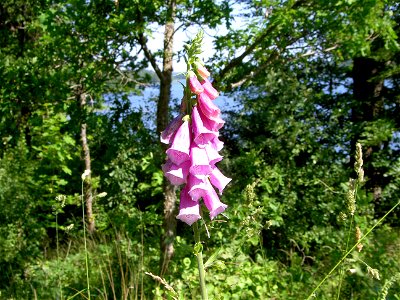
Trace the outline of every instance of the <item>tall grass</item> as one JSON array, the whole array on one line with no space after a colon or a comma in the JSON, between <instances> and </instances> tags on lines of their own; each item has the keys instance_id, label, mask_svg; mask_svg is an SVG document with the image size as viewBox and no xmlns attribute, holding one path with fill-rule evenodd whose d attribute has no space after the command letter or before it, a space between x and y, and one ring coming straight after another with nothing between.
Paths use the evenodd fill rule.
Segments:
<instances>
[{"instance_id":1,"label":"tall grass","mask_svg":"<svg viewBox=\"0 0 400 300\"><path fill-rule=\"evenodd\" d=\"M316 297L316 293L320 287L324 284L339 267L342 266L339 275L339 281L336 295L336 299L340 299L342 282L344 275L344 268L343 263L352 252L357 248L360 253L362 249L362 241L368 237L373 231L379 225L400 205L400 201L396 204L382 217L381 217L362 237L358 226L356 232L356 241L350 249L349 248L351 235L353 232L354 216L356 211L357 195L358 187L362 185L364 181L364 174L361 144L357 143L356 149L354 169L357 175L357 179L350 179L349 184L349 188L346 197L348 212L346 213L350 214L350 223L347 232L347 237L345 245L345 252L343 256L317 285L307 298L307 300ZM379 271L369 266L370 265L356 256L355 260L362 263L367 269L367 271L373 278L380 279Z\"/></svg>"}]
</instances>

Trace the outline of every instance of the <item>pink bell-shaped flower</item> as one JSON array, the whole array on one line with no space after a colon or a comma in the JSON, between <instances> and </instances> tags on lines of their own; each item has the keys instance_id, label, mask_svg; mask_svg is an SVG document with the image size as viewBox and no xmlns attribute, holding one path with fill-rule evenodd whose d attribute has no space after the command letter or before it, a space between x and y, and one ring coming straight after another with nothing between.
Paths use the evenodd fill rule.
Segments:
<instances>
[{"instance_id":1,"label":"pink bell-shaped flower","mask_svg":"<svg viewBox=\"0 0 400 300\"><path fill-rule=\"evenodd\" d=\"M188 193L188 188L185 186L186 187L181 190L180 197L180 206L179 213L176 218L186 223L190 226L201 218L200 211L200 207L198 202L196 201L192 201Z\"/></svg>"},{"instance_id":2,"label":"pink bell-shaped flower","mask_svg":"<svg viewBox=\"0 0 400 300\"><path fill-rule=\"evenodd\" d=\"M184 121L177 131L173 139L171 147L167 149L166 153L168 157L174 164L179 165L184 162L190 159L190 134L189 123L188 121Z\"/></svg>"},{"instance_id":3,"label":"pink bell-shaped flower","mask_svg":"<svg viewBox=\"0 0 400 300\"><path fill-rule=\"evenodd\" d=\"M208 185L207 183L208 179L203 175L194 175L190 174L189 173L187 182L188 192L190 196L193 201L198 201L205 193L210 187L209 183Z\"/></svg>"},{"instance_id":4,"label":"pink bell-shaped flower","mask_svg":"<svg viewBox=\"0 0 400 300\"><path fill-rule=\"evenodd\" d=\"M217 131L222 128L225 122L220 117L220 116L210 118L205 116L201 109L198 110L198 111L201 118L203 122L204 127L205 127L209 130L213 131Z\"/></svg>"},{"instance_id":5,"label":"pink bell-shaped flower","mask_svg":"<svg viewBox=\"0 0 400 300\"><path fill-rule=\"evenodd\" d=\"M203 148L204 148L207 143L211 140L217 137L218 133L214 131L208 130L205 126L204 128L203 122L199 114L197 106L194 106L192 110L192 126L194 142L196 143L198 147Z\"/></svg>"},{"instance_id":6,"label":"pink bell-shaped flower","mask_svg":"<svg viewBox=\"0 0 400 300\"><path fill-rule=\"evenodd\" d=\"M223 155L222 157L215 148L209 143L209 145L208 143L204 149L206 150L206 151L208 159L210 165L214 165L215 164L223 159Z\"/></svg>"},{"instance_id":7,"label":"pink bell-shaped flower","mask_svg":"<svg viewBox=\"0 0 400 300\"><path fill-rule=\"evenodd\" d=\"M189 170L190 173L194 175L207 175L211 173L211 165L210 167L208 156L205 148L200 148L196 145L193 143L190 148L190 154L191 166Z\"/></svg>"},{"instance_id":8,"label":"pink bell-shaped flower","mask_svg":"<svg viewBox=\"0 0 400 300\"><path fill-rule=\"evenodd\" d=\"M189 71L188 73L190 90L194 93L198 95L199 94L203 92L204 90L203 86L201 84L197 78L196 74L192 71Z\"/></svg>"},{"instance_id":9,"label":"pink bell-shaped flower","mask_svg":"<svg viewBox=\"0 0 400 300\"><path fill-rule=\"evenodd\" d=\"M227 177L215 166L213 166L212 169L212 171L209 176L210 176L210 181L212 185L216 187L219 191L219 194L222 195L223 190L226 186L232 179Z\"/></svg>"},{"instance_id":10,"label":"pink bell-shaped flower","mask_svg":"<svg viewBox=\"0 0 400 300\"><path fill-rule=\"evenodd\" d=\"M219 95L219 92L213 87L211 83L208 79L204 79L204 81L202 83L203 89L204 87L204 92L208 95L211 100L212 100L216 99Z\"/></svg>"},{"instance_id":11,"label":"pink bell-shaped flower","mask_svg":"<svg viewBox=\"0 0 400 300\"><path fill-rule=\"evenodd\" d=\"M223 149L224 143L225 142L223 142L217 137L214 138L214 139L210 141L210 145L217 151L221 151Z\"/></svg>"},{"instance_id":12,"label":"pink bell-shaped flower","mask_svg":"<svg viewBox=\"0 0 400 300\"><path fill-rule=\"evenodd\" d=\"M222 213L227 207L228 206L221 202L217 194L214 189L214 188L211 187L203 196L203 201L207 208L210 212L210 216L211 220L215 218L218 214Z\"/></svg>"},{"instance_id":13,"label":"pink bell-shaped flower","mask_svg":"<svg viewBox=\"0 0 400 300\"><path fill-rule=\"evenodd\" d=\"M197 71L199 74L203 79L207 79L210 75L210 73L201 62L197 61L195 62L195 66L197 70Z\"/></svg>"},{"instance_id":14,"label":"pink bell-shaped flower","mask_svg":"<svg viewBox=\"0 0 400 300\"><path fill-rule=\"evenodd\" d=\"M220 116L220 109L214 104L206 93L202 93L198 95L198 104L200 108L200 109L205 116L210 119L216 118Z\"/></svg>"},{"instance_id":15,"label":"pink bell-shaped flower","mask_svg":"<svg viewBox=\"0 0 400 300\"><path fill-rule=\"evenodd\" d=\"M160 139L162 143L169 144L171 139L183 122L182 117L183 119L183 115L181 114L180 114L178 116L171 121L164 131L161 132Z\"/></svg>"},{"instance_id":16,"label":"pink bell-shaped flower","mask_svg":"<svg viewBox=\"0 0 400 300\"><path fill-rule=\"evenodd\" d=\"M188 174L189 173L190 161L183 162L183 163L179 165L179 166L175 164L169 159L168 159L165 164L162 165L162 169L166 178L170 181L172 185L180 185L186 183Z\"/></svg>"}]
</instances>

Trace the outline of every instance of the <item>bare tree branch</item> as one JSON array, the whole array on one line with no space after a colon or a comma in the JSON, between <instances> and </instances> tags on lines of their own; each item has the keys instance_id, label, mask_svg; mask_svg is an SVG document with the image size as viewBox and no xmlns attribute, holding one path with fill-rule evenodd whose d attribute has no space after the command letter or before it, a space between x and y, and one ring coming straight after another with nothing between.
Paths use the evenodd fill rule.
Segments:
<instances>
[{"instance_id":1,"label":"bare tree branch","mask_svg":"<svg viewBox=\"0 0 400 300\"><path fill-rule=\"evenodd\" d=\"M242 62L245 57L252 53L255 48L277 27L277 24L276 24L269 27L258 37L255 40L251 45L249 45L243 53L237 57L233 59L218 73L213 82L215 84L216 84L232 69L236 67Z\"/></svg>"},{"instance_id":2,"label":"bare tree branch","mask_svg":"<svg viewBox=\"0 0 400 300\"><path fill-rule=\"evenodd\" d=\"M164 76L162 71L158 66L156 60L154 56L151 52L149 48L147 46L147 40L143 33L139 33L138 36L138 41L141 46L141 47L143 50L146 58L148 59L152 66L160 81L163 80Z\"/></svg>"},{"instance_id":3,"label":"bare tree branch","mask_svg":"<svg viewBox=\"0 0 400 300\"><path fill-rule=\"evenodd\" d=\"M278 57L281 52L282 51L274 51L271 55L266 62L259 66L258 66L256 71L251 71L249 75L243 76L243 78L239 81L231 84L231 88L233 89L238 87L244 84L252 78L256 77L259 74L266 69L271 62ZM318 51L318 50L311 51L311 50L305 53L301 54L294 58L288 60L292 61L299 58L305 57L312 56L318 53L325 52L329 52L335 50L338 46L339 45L334 45L334 46L324 49Z\"/></svg>"},{"instance_id":4,"label":"bare tree branch","mask_svg":"<svg viewBox=\"0 0 400 300\"><path fill-rule=\"evenodd\" d=\"M245 58L253 52L256 47L260 45L267 36L271 35L272 32L278 27L279 23L276 22L271 25L252 42L245 50L242 54L232 60L216 75L214 79L213 84L217 86L219 81L221 81L226 74L231 70L240 65ZM298 0L293 3L292 9L295 9L303 5L307 5L307 0Z\"/></svg>"}]
</instances>

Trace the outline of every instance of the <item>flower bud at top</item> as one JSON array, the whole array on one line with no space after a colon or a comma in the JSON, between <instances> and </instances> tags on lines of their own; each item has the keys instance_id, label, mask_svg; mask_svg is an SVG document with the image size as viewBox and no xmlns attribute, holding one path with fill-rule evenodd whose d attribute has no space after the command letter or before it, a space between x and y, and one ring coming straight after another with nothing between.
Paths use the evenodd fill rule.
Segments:
<instances>
[{"instance_id":1,"label":"flower bud at top","mask_svg":"<svg viewBox=\"0 0 400 300\"><path fill-rule=\"evenodd\" d=\"M203 79L207 79L210 75L210 73L204 66L200 61L196 61L194 64L197 70L197 71L199 74Z\"/></svg>"},{"instance_id":2,"label":"flower bud at top","mask_svg":"<svg viewBox=\"0 0 400 300\"><path fill-rule=\"evenodd\" d=\"M192 71L189 71L188 73L190 90L194 93L198 95L199 94L203 92L204 90L203 86L201 84L197 78L196 74Z\"/></svg>"}]
</instances>

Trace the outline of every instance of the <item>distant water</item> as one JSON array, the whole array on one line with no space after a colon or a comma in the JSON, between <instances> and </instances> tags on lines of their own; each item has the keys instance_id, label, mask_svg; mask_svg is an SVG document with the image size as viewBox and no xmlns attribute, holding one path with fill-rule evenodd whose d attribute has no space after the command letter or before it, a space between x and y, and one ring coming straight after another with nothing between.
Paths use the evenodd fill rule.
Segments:
<instances>
[{"instance_id":1,"label":"distant water","mask_svg":"<svg viewBox=\"0 0 400 300\"><path fill-rule=\"evenodd\" d=\"M141 109L143 113L143 120L146 126L154 130L155 126L156 105L159 94L159 86L149 86L143 90L141 95L130 95L129 99L133 108ZM172 82L171 93L172 97L170 107L173 114L175 117L178 113L180 103L183 96L183 87L180 81L176 80ZM234 109L238 106L235 104L233 99L223 95L221 95L213 102L221 109L222 115L225 111Z\"/></svg>"}]
</instances>

